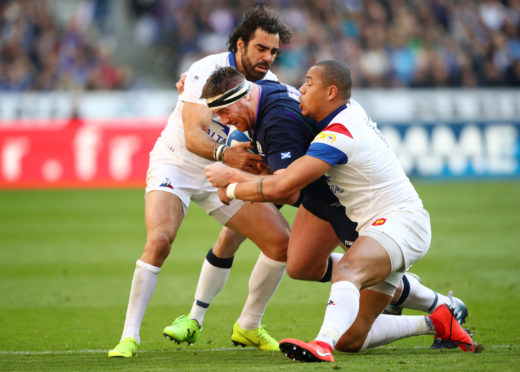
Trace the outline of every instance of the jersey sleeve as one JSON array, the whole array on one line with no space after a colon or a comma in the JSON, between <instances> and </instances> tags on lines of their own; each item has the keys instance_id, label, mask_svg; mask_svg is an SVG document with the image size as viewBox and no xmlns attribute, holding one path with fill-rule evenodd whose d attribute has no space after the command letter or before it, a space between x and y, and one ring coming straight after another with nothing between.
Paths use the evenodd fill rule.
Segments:
<instances>
[{"instance_id":1,"label":"jersey sleeve","mask_svg":"<svg viewBox=\"0 0 520 372\"><path fill-rule=\"evenodd\" d=\"M204 59L193 64L190 68L186 74L186 78L183 92L181 96L181 100L185 102L197 103L199 104L206 105L206 100L200 98L204 86L210 74L214 71L217 66L208 66L208 64L203 64Z\"/></svg>"},{"instance_id":2,"label":"jersey sleeve","mask_svg":"<svg viewBox=\"0 0 520 372\"><path fill-rule=\"evenodd\" d=\"M338 123L332 123L325 128L315 137L306 154L307 155L323 160L332 166L339 164L347 164L349 157L351 157L355 148L355 142L352 135L345 125Z\"/></svg>"}]
</instances>

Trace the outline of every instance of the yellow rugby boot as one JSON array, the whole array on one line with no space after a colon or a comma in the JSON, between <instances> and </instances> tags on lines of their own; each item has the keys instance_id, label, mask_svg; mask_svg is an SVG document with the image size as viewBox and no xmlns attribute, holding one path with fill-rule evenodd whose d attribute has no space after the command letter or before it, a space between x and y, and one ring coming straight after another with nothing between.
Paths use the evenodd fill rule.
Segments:
<instances>
[{"instance_id":1,"label":"yellow rugby boot","mask_svg":"<svg viewBox=\"0 0 520 372\"><path fill-rule=\"evenodd\" d=\"M113 357L122 357L129 358L136 355L137 350L138 346L136 339L131 337L127 337L122 340L119 343L116 347L108 352L108 356L112 358Z\"/></svg>"},{"instance_id":2,"label":"yellow rugby boot","mask_svg":"<svg viewBox=\"0 0 520 372\"><path fill-rule=\"evenodd\" d=\"M270 351L280 351L279 346L277 341L267 332L263 326L261 326L258 328L250 330L245 330L241 328L237 322L235 322L231 336L231 340L235 346L241 345L242 347L249 346L255 347L261 350Z\"/></svg>"}]
</instances>

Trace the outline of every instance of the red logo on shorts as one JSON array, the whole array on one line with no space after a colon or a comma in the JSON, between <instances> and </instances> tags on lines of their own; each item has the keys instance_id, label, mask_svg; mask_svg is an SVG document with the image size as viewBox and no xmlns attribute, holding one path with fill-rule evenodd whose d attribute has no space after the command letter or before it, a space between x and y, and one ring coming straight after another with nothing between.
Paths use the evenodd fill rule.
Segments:
<instances>
[{"instance_id":1,"label":"red logo on shorts","mask_svg":"<svg viewBox=\"0 0 520 372\"><path fill-rule=\"evenodd\" d=\"M380 218L376 220L375 220L372 225L373 226L378 226L382 225L386 222L386 218Z\"/></svg>"}]
</instances>

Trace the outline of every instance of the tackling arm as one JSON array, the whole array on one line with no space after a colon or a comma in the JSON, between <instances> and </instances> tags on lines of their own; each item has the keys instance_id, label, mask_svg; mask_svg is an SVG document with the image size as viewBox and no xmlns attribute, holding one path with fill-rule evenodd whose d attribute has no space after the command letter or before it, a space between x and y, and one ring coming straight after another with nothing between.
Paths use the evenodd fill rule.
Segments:
<instances>
[{"instance_id":1,"label":"tackling arm","mask_svg":"<svg viewBox=\"0 0 520 372\"><path fill-rule=\"evenodd\" d=\"M226 190L226 195L229 200L235 198L244 200L264 202L269 201L277 203L294 203L298 197L300 190L323 175L331 166L323 160L306 155L294 161L285 171L280 174L260 177L256 180L229 186ZM223 196L220 190L218 195Z\"/></svg>"},{"instance_id":2,"label":"tackling arm","mask_svg":"<svg viewBox=\"0 0 520 372\"><path fill-rule=\"evenodd\" d=\"M182 118L184 126L186 147L189 151L207 159L213 159L214 150L217 144L207 133L207 130L211 121L211 113L208 107L204 106L205 105L189 102L184 102L184 106L182 112Z\"/></svg>"},{"instance_id":3,"label":"tackling arm","mask_svg":"<svg viewBox=\"0 0 520 372\"><path fill-rule=\"evenodd\" d=\"M189 151L207 159L214 160L215 149L217 144L207 133L212 117L211 112L207 106L201 104L189 102L184 102L182 117L184 126L186 147ZM262 159L259 155L253 154L247 151L245 146L236 146L226 148L222 160L227 164L233 167L245 170L257 174L264 170Z\"/></svg>"}]
</instances>

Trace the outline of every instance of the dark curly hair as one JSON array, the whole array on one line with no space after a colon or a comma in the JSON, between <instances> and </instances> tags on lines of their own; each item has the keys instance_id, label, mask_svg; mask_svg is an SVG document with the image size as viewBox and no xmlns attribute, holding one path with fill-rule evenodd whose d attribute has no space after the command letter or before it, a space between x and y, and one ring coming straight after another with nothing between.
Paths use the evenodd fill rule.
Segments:
<instances>
[{"instance_id":1,"label":"dark curly hair","mask_svg":"<svg viewBox=\"0 0 520 372\"><path fill-rule=\"evenodd\" d=\"M236 52L237 48L237 42L241 37L247 46L247 44L258 27L270 34L279 34L280 44L288 44L292 36L292 31L284 24L280 21L277 14L269 8L265 6L258 6L247 11L246 12L242 23L234 29L234 30L229 36L227 44L229 52Z\"/></svg>"}]
</instances>

